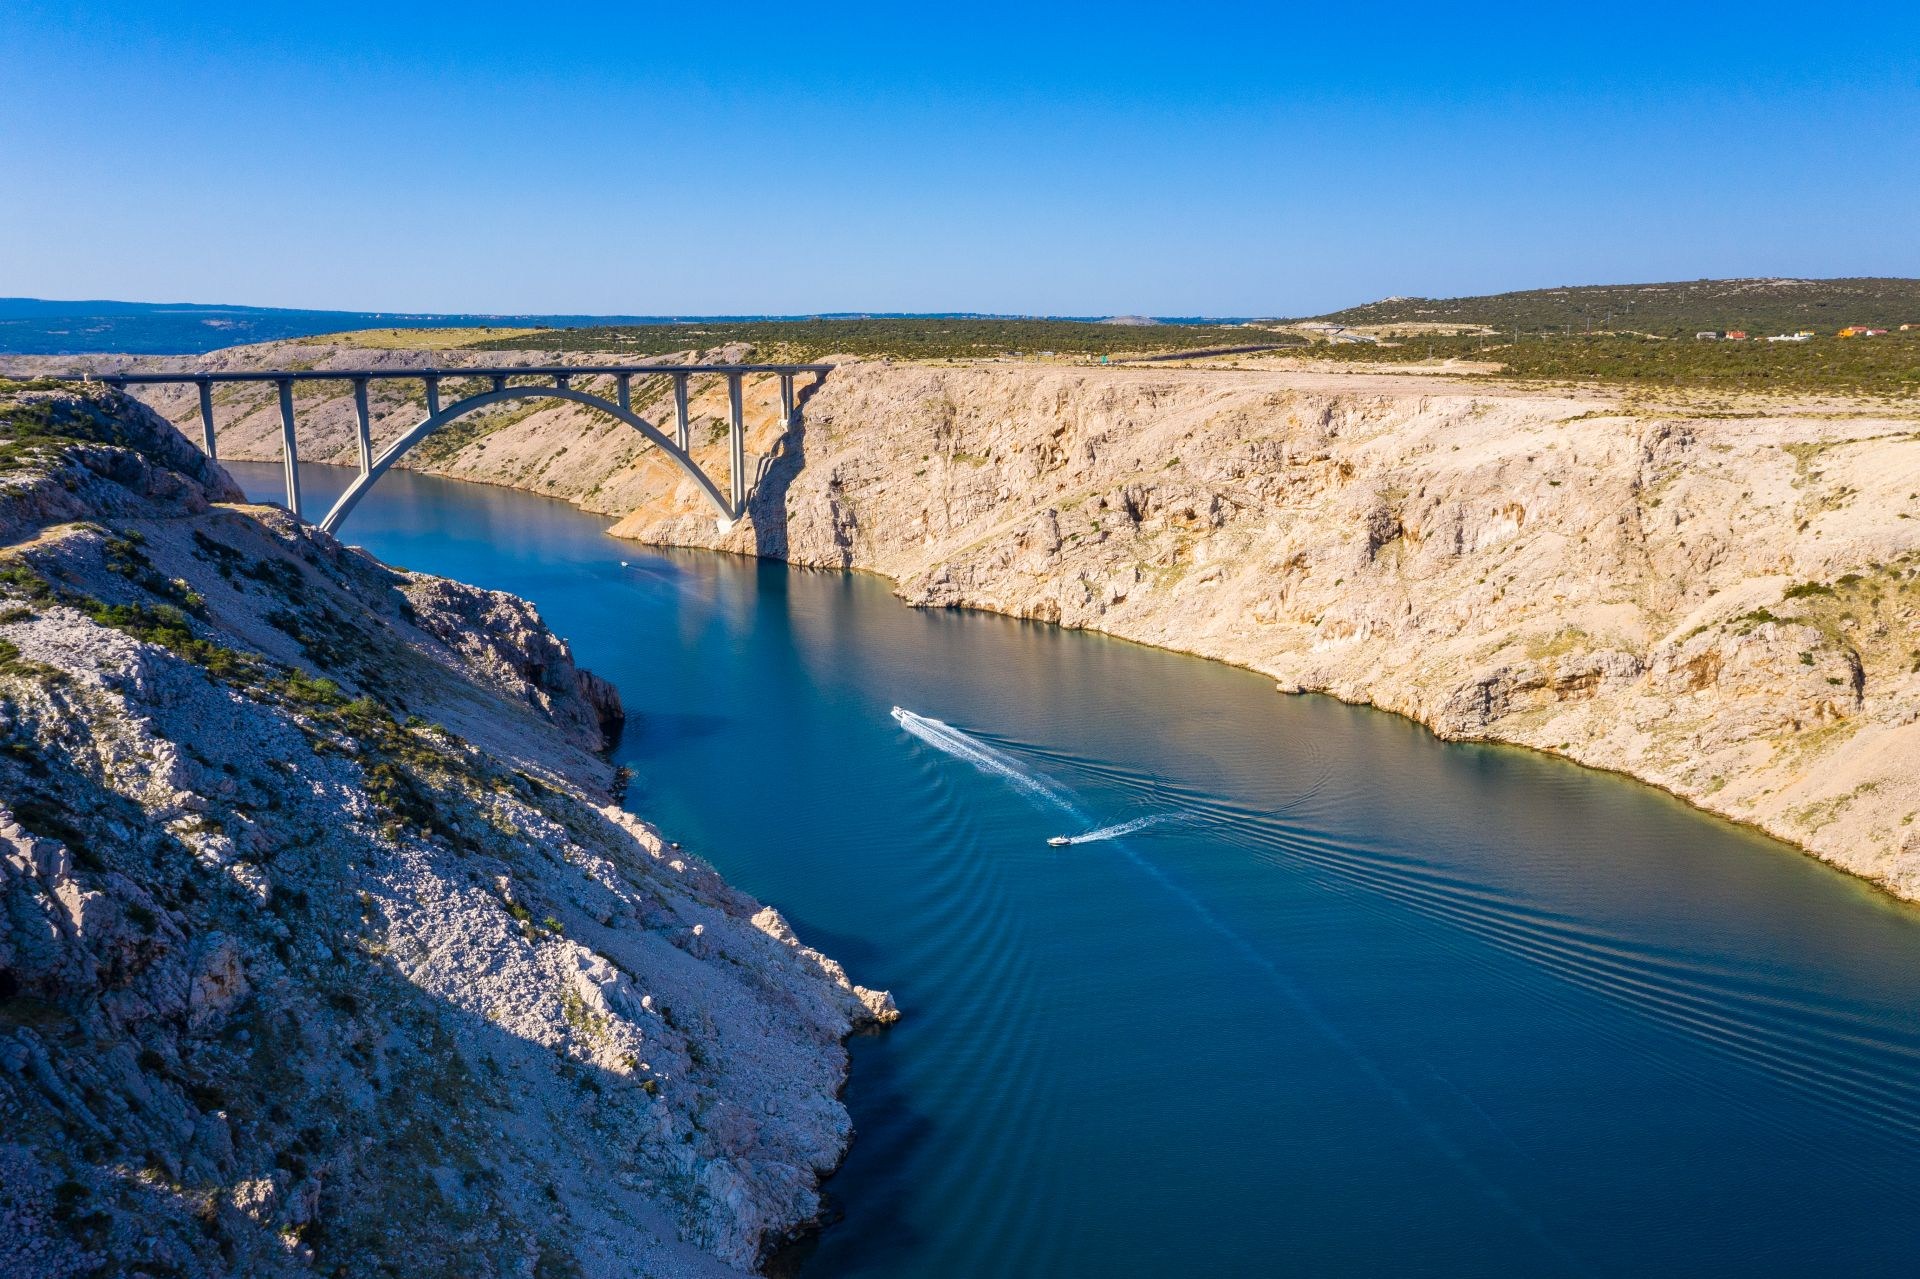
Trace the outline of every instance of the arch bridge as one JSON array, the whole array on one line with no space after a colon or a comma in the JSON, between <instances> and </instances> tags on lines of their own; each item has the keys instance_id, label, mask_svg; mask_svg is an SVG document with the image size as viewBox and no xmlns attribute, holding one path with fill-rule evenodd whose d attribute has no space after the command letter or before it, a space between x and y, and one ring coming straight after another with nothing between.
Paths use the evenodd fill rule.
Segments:
<instances>
[{"instance_id":1,"label":"arch bridge","mask_svg":"<svg viewBox=\"0 0 1920 1279\"><path fill-rule=\"evenodd\" d=\"M732 524L745 513L750 493L744 453L743 382L747 376L771 375L779 377L782 433L794 426L796 410L795 379L810 374L817 385L834 366L826 364L616 364L608 365L480 367L445 369L371 369L75 375L71 380L96 380L123 390L130 385L197 385L204 452L218 460L212 389L216 383L271 383L278 389L287 508L303 519L293 390L300 381L351 382L355 408L359 474L317 525L333 534L362 497L400 458L437 430L476 410L512 400L555 399L591 407L634 429L669 456L697 485L723 521ZM723 376L727 382L730 438L728 488L725 493L693 458L689 438L689 379L702 374ZM372 449L368 387L373 381L419 381L425 386L426 416L375 453ZM672 437L631 409L632 379L663 375L672 378L675 421ZM442 406L442 382L483 380L488 388ZM617 398L610 400L572 386L574 378L612 377Z\"/></svg>"}]
</instances>

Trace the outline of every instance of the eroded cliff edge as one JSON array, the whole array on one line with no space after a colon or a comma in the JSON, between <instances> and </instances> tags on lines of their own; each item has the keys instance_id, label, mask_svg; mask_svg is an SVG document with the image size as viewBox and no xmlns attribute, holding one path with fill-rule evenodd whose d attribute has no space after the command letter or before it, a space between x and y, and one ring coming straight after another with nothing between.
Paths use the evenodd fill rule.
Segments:
<instances>
[{"instance_id":1,"label":"eroded cliff edge","mask_svg":"<svg viewBox=\"0 0 1920 1279\"><path fill-rule=\"evenodd\" d=\"M644 497L615 531L641 540L722 548L886 574L912 604L981 608L1089 629L1233 662L1270 674L1283 690L1315 690L1409 715L1445 737L1513 742L1646 779L1708 809L1760 827L1907 898L1920 895L1920 419L1848 404L1659 404L1599 391L1563 392L1420 378L1326 376L1300 372L841 365L809 405L803 430L770 465L748 525L726 531L668 486Z\"/></svg>"},{"instance_id":2,"label":"eroded cliff edge","mask_svg":"<svg viewBox=\"0 0 1920 1279\"><path fill-rule=\"evenodd\" d=\"M819 1212L817 1182L844 1154L851 1126L839 1100L849 1030L894 1016L888 998L853 985L838 965L800 944L779 916L683 859L613 801L614 771L598 753L619 702L517 598L390 569L271 509L245 507L230 480L153 413L117 394L0 384L0 1156L0 1273L595 1275L740 1273Z\"/></svg>"}]
</instances>

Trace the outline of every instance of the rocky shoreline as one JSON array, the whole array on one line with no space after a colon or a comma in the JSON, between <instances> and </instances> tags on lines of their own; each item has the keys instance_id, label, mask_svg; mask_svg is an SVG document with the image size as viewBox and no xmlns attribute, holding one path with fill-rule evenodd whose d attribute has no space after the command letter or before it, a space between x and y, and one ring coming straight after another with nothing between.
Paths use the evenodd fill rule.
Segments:
<instances>
[{"instance_id":1,"label":"rocky shoreline","mask_svg":"<svg viewBox=\"0 0 1920 1279\"><path fill-rule=\"evenodd\" d=\"M617 692L582 669L524 600L388 567L270 508L248 507L228 477L145 407L108 391L0 383L0 978L0 1275L152 1274L722 1275L752 1271L820 1213L819 1180L842 1158L852 1131L839 1097L850 1030L893 1019L893 1004L799 941L780 916L684 858L616 803L605 735L621 716Z\"/></svg>"}]
</instances>

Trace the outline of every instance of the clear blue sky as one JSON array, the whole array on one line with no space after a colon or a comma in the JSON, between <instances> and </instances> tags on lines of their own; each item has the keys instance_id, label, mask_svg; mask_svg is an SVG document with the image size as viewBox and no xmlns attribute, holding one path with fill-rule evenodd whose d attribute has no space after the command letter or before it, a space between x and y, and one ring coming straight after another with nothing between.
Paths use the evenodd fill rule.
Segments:
<instances>
[{"instance_id":1,"label":"clear blue sky","mask_svg":"<svg viewBox=\"0 0 1920 1279\"><path fill-rule=\"evenodd\" d=\"M212 301L354 309L666 313L948 309L1026 313L1300 314L1391 294L1449 295L1545 285L1742 275L1920 274L1920 6L1908 0L1846 4L1017 5L493 5L8 2L0 22L0 295Z\"/></svg>"}]
</instances>

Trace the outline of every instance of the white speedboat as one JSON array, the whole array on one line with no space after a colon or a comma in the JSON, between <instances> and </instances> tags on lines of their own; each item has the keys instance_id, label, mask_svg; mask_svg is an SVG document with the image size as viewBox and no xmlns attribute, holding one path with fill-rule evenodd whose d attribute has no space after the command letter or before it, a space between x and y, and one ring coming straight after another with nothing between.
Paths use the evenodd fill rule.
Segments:
<instances>
[{"instance_id":1,"label":"white speedboat","mask_svg":"<svg viewBox=\"0 0 1920 1279\"><path fill-rule=\"evenodd\" d=\"M1062 835L1058 835L1049 838L1047 841L1048 845L1057 847L1070 845L1073 841L1070 837Z\"/></svg>"}]
</instances>

